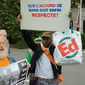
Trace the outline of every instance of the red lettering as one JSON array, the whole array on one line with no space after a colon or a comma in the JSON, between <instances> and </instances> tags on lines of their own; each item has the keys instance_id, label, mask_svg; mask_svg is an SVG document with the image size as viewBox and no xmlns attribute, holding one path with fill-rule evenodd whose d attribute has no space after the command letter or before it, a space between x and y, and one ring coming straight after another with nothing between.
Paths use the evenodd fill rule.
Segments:
<instances>
[{"instance_id":1,"label":"red lettering","mask_svg":"<svg viewBox=\"0 0 85 85\"><path fill-rule=\"evenodd\" d=\"M47 7L56 7L56 4L40 4L39 8L40 7L44 7L42 8Z\"/></svg>"},{"instance_id":2,"label":"red lettering","mask_svg":"<svg viewBox=\"0 0 85 85\"><path fill-rule=\"evenodd\" d=\"M57 16L58 18L58 14L57 12Z\"/></svg>"},{"instance_id":3,"label":"red lettering","mask_svg":"<svg viewBox=\"0 0 85 85\"><path fill-rule=\"evenodd\" d=\"M54 14L50 13L51 17L52 17L52 15Z\"/></svg>"},{"instance_id":4,"label":"red lettering","mask_svg":"<svg viewBox=\"0 0 85 85\"><path fill-rule=\"evenodd\" d=\"M53 17L57 18L56 17L56 13L53 13Z\"/></svg>"},{"instance_id":5,"label":"red lettering","mask_svg":"<svg viewBox=\"0 0 85 85\"><path fill-rule=\"evenodd\" d=\"M64 42L60 44L57 46L62 56L64 57L65 56L71 53L70 52L74 52L75 50L79 50L79 48L74 38L73 39L71 39L71 41L72 43L71 43L68 45L68 48L67 47L65 47L66 43ZM70 50L65 52L65 50L69 49ZM71 47L74 46L74 48ZM64 46L64 47L63 46Z\"/></svg>"},{"instance_id":6,"label":"red lettering","mask_svg":"<svg viewBox=\"0 0 85 85\"><path fill-rule=\"evenodd\" d=\"M38 17L40 17L40 13L38 13Z\"/></svg>"},{"instance_id":7,"label":"red lettering","mask_svg":"<svg viewBox=\"0 0 85 85\"><path fill-rule=\"evenodd\" d=\"M48 17L52 17L56 18L56 13L32 13L32 17L46 17L44 18Z\"/></svg>"},{"instance_id":8,"label":"red lettering","mask_svg":"<svg viewBox=\"0 0 85 85\"><path fill-rule=\"evenodd\" d=\"M41 18L43 15L43 13L41 13Z\"/></svg>"},{"instance_id":9,"label":"red lettering","mask_svg":"<svg viewBox=\"0 0 85 85\"><path fill-rule=\"evenodd\" d=\"M41 3L39 7L43 7L44 4L41 5Z\"/></svg>"},{"instance_id":10,"label":"red lettering","mask_svg":"<svg viewBox=\"0 0 85 85\"><path fill-rule=\"evenodd\" d=\"M34 15L34 13L32 13L32 18Z\"/></svg>"},{"instance_id":11,"label":"red lettering","mask_svg":"<svg viewBox=\"0 0 85 85\"><path fill-rule=\"evenodd\" d=\"M79 49L79 48L74 38L70 40L73 42L69 44L68 47L69 51L74 52L74 51ZM74 46L74 49L71 47Z\"/></svg>"},{"instance_id":12,"label":"red lettering","mask_svg":"<svg viewBox=\"0 0 85 85\"><path fill-rule=\"evenodd\" d=\"M60 52L63 57L71 53L69 51L65 52L66 49L67 51L67 47L62 47L66 45L66 43L64 42L62 43L57 46Z\"/></svg>"},{"instance_id":13,"label":"red lettering","mask_svg":"<svg viewBox=\"0 0 85 85\"><path fill-rule=\"evenodd\" d=\"M44 17L46 17L46 13L44 13Z\"/></svg>"},{"instance_id":14,"label":"red lettering","mask_svg":"<svg viewBox=\"0 0 85 85\"><path fill-rule=\"evenodd\" d=\"M50 14L48 12L47 17L50 17Z\"/></svg>"},{"instance_id":15,"label":"red lettering","mask_svg":"<svg viewBox=\"0 0 85 85\"><path fill-rule=\"evenodd\" d=\"M69 51L74 52L75 50L76 49L72 49L72 44L73 46L72 42L71 45L70 43L68 47Z\"/></svg>"},{"instance_id":16,"label":"red lettering","mask_svg":"<svg viewBox=\"0 0 85 85\"><path fill-rule=\"evenodd\" d=\"M48 7L47 3L46 5L45 3L44 7Z\"/></svg>"},{"instance_id":17,"label":"red lettering","mask_svg":"<svg viewBox=\"0 0 85 85\"><path fill-rule=\"evenodd\" d=\"M32 17L37 17L37 13L32 13Z\"/></svg>"},{"instance_id":18,"label":"red lettering","mask_svg":"<svg viewBox=\"0 0 85 85\"><path fill-rule=\"evenodd\" d=\"M55 3L54 5L53 3L53 7L56 7Z\"/></svg>"}]
</instances>

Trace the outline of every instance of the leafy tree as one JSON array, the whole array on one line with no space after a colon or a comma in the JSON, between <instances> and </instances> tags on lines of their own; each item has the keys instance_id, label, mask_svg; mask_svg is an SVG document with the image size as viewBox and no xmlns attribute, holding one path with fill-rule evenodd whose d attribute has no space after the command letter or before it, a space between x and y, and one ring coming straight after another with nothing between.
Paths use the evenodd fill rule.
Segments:
<instances>
[{"instance_id":1,"label":"leafy tree","mask_svg":"<svg viewBox=\"0 0 85 85\"><path fill-rule=\"evenodd\" d=\"M85 0L82 0L82 7L84 7L85 9Z\"/></svg>"},{"instance_id":2,"label":"leafy tree","mask_svg":"<svg viewBox=\"0 0 85 85\"><path fill-rule=\"evenodd\" d=\"M22 37L20 36L21 34L20 30L19 32L20 28L19 30L20 27L20 24L18 20L17 19L18 13L19 15L20 4L20 0L1 0L0 3L0 29L5 29L7 32L8 36L10 36L15 39L20 38L18 37Z\"/></svg>"},{"instance_id":3,"label":"leafy tree","mask_svg":"<svg viewBox=\"0 0 85 85\"><path fill-rule=\"evenodd\" d=\"M75 4L80 2L80 0L71 0L71 4L73 5L77 5Z\"/></svg>"},{"instance_id":4,"label":"leafy tree","mask_svg":"<svg viewBox=\"0 0 85 85\"><path fill-rule=\"evenodd\" d=\"M20 23L17 18L18 14L19 16L20 4L20 0L1 0L0 3L0 29L5 29L7 31L8 37L10 36L14 39L20 41L18 40L23 40L22 35L20 31ZM40 36L42 33L42 31L30 31L31 34L33 38Z\"/></svg>"},{"instance_id":5,"label":"leafy tree","mask_svg":"<svg viewBox=\"0 0 85 85\"><path fill-rule=\"evenodd\" d=\"M80 0L71 0L71 4L72 6L70 7L74 8L77 7L77 3L80 3ZM85 7L85 0L82 0L82 7Z\"/></svg>"}]
</instances>

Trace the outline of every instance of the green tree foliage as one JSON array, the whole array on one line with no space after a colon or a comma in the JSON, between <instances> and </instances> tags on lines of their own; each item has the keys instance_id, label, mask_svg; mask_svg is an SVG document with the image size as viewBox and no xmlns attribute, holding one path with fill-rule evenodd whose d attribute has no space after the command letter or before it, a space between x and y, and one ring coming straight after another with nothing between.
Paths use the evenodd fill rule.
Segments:
<instances>
[{"instance_id":1,"label":"green tree foliage","mask_svg":"<svg viewBox=\"0 0 85 85\"><path fill-rule=\"evenodd\" d=\"M82 0L82 7L84 7L85 9L85 0Z\"/></svg>"},{"instance_id":2,"label":"green tree foliage","mask_svg":"<svg viewBox=\"0 0 85 85\"><path fill-rule=\"evenodd\" d=\"M80 2L80 0L71 0L71 4L73 5L77 5L75 4Z\"/></svg>"},{"instance_id":3,"label":"green tree foliage","mask_svg":"<svg viewBox=\"0 0 85 85\"><path fill-rule=\"evenodd\" d=\"M80 3L80 0L71 0L71 7L73 8L77 8L77 3ZM85 7L85 0L82 0L82 7Z\"/></svg>"},{"instance_id":4,"label":"green tree foliage","mask_svg":"<svg viewBox=\"0 0 85 85\"><path fill-rule=\"evenodd\" d=\"M18 14L19 14L20 4L20 0L1 0L0 3L0 29L5 29L7 32L8 36L10 36L14 39L17 39L21 37L21 32L19 31L20 29L20 24L17 18Z\"/></svg>"},{"instance_id":5,"label":"green tree foliage","mask_svg":"<svg viewBox=\"0 0 85 85\"><path fill-rule=\"evenodd\" d=\"M20 23L17 18L18 14L19 16L20 4L20 0L0 0L0 29L5 29L7 31L8 37L10 36L14 39L20 41L18 40L23 40L22 35L20 31ZM43 31L30 31L30 33L34 40L35 37L41 36L42 32Z\"/></svg>"},{"instance_id":6,"label":"green tree foliage","mask_svg":"<svg viewBox=\"0 0 85 85\"><path fill-rule=\"evenodd\" d=\"M82 45L82 49L85 49L85 33L82 33L81 35Z\"/></svg>"}]
</instances>

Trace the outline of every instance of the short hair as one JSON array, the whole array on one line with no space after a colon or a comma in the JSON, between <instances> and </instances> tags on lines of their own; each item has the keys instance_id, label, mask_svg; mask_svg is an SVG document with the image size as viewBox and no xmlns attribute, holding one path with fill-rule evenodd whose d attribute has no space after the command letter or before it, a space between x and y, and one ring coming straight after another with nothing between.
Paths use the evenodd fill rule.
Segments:
<instances>
[{"instance_id":1,"label":"short hair","mask_svg":"<svg viewBox=\"0 0 85 85\"><path fill-rule=\"evenodd\" d=\"M7 36L7 34L6 30L2 29L1 31L0 29L0 32L5 32L6 34Z\"/></svg>"},{"instance_id":2,"label":"short hair","mask_svg":"<svg viewBox=\"0 0 85 85\"><path fill-rule=\"evenodd\" d=\"M0 37L3 37L5 45L7 48L8 50L9 48L9 40L8 42L7 38L4 38L6 37L2 34L0 34Z\"/></svg>"}]
</instances>

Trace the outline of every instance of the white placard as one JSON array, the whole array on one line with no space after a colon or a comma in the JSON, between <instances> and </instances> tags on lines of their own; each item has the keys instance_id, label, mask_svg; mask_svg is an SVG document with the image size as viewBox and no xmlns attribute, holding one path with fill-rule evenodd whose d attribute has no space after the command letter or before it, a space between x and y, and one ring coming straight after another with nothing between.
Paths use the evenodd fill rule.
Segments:
<instances>
[{"instance_id":1,"label":"white placard","mask_svg":"<svg viewBox=\"0 0 85 85\"><path fill-rule=\"evenodd\" d=\"M68 15L70 10L70 6L71 0L21 0L21 12L22 16L21 25L21 29L34 30L49 31L68 31L69 29L69 20Z\"/></svg>"},{"instance_id":2,"label":"white placard","mask_svg":"<svg viewBox=\"0 0 85 85\"><path fill-rule=\"evenodd\" d=\"M11 63L11 64L4 67L0 67L0 85L25 85L25 80L26 82L28 72L27 61L28 60L25 59L18 61L14 63Z\"/></svg>"}]
</instances>

